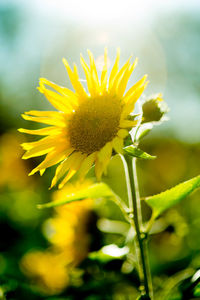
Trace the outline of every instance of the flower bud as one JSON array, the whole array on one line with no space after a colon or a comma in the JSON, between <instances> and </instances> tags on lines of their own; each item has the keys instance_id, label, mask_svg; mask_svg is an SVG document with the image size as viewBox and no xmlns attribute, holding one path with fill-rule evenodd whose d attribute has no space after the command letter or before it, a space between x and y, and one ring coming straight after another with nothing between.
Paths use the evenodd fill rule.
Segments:
<instances>
[{"instance_id":1,"label":"flower bud","mask_svg":"<svg viewBox=\"0 0 200 300\"><path fill-rule=\"evenodd\" d=\"M148 98L142 105L143 117L142 123L152 122L156 122L160 121L164 114L168 112L168 108L167 104L163 101L161 92L160 94L153 95Z\"/></svg>"}]
</instances>

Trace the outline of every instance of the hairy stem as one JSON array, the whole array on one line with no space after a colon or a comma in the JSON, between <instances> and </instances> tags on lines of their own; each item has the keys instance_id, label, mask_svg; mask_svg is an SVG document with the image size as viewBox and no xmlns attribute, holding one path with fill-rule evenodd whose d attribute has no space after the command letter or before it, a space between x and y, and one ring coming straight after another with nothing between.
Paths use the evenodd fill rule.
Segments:
<instances>
[{"instance_id":1,"label":"hairy stem","mask_svg":"<svg viewBox=\"0 0 200 300\"><path fill-rule=\"evenodd\" d=\"M136 159L126 155L123 157L123 161L125 169L127 185L128 192L129 204L131 203L130 208L133 208L133 215L132 215L137 238L136 241L136 253L138 257L138 270L142 287L141 293L144 299L153 299L152 287L150 270L149 268L147 242L147 235L143 231L142 218L140 202L140 198L138 184L136 168Z\"/></svg>"}]
</instances>

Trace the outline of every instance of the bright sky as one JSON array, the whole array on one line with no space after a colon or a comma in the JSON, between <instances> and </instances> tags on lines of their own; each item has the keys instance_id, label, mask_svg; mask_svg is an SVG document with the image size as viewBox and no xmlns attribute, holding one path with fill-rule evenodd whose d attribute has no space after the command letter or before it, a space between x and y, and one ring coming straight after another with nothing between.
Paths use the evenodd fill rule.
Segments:
<instances>
[{"instance_id":1,"label":"bright sky","mask_svg":"<svg viewBox=\"0 0 200 300\"><path fill-rule=\"evenodd\" d=\"M83 0L85 1L77 0L32 0L32 3L34 7L38 6L46 12L55 14L57 12L61 16L74 19L78 21L93 22L112 22L113 20L120 19L124 22L132 20L143 19L150 19L156 14L163 11L166 12L172 10L179 10L200 9L200 0L175 0L167 0L165 1L155 0L101 0L97 1L93 0ZM29 5L31 1L28 1Z\"/></svg>"}]
</instances>

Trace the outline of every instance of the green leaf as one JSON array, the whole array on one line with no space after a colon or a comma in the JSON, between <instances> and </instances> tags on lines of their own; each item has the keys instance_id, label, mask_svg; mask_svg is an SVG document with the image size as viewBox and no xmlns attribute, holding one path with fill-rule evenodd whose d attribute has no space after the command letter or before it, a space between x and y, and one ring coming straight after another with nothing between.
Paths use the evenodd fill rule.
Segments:
<instances>
[{"instance_id":1,"label":"green leaf","mask_svg":"<svg viewBox=\"0 0 200 300\"><path fill-rule=\"evenodd\" d=\"M153 210L153 215L154 219L160 215L160 214L166 210L179 202L184 198L190 194L191 192L200 187L200 175L196 177L194 177L194 178L184 182L166 191L156 195L148 197L144 199L148 205L150 205Z\"/></svg>"},{"instance_id":2,"label":"green leaf","mask_svg":"<svg viewBox=\"0 0 200 300\"><path fill-rule=\"evenodd\" d=\"M130 249L126 246L122 247L124 248L119 248L118 246L114 244L110 244L110 245L105 246L99 250L94 252L91 252L88 257L92 260L95 260L105 263L114 259L121 259L128 254L129 250Z\"/></svg>"},{"instance_id":3,"label":"green leaf","mask_svg":"<svg viewBox=\"0 0 200 300\"><path fill-rule=\"evenodd\" d=\"M96 183L84 189L78 191L74 193L66 195L67 196L63 199L58 201L54 201L43 204L37 205L38 208L46 208L58 206L66 204L75 201L79 201L88 198L96 198L107 197L111 197L115 196L114 192L109 188L109 186L104 183Z\"/></svg>"},{"instance_id":4,"label":"green leaf","mask_svg":"<svg viewBox=\"0 0 200 300\"><path fill-rule=\"evenodd\" d=\"M195 297L200 297L200 283L198 283L196 287L194 289L194 293L193 293Z\"/></svg>"},{"instance_id":5,"label":"green leaf","mask_svg":"<svg viewBox=\"0 0 200 300\"><path fill-rule=\"evenodd\" d=\"M110 198L110 200L114 201L116 205L120 206L119 207L122 211L126 215L127 208L119 196L113 192L107 184L103 183L95 183L86 188L67 195L66 196L65 198L58 201L54 201L43 204L36 205L38 206L36 207L40 209L54 207L64 205L72 202L77 201L83 200L87 198L91 198L95 199L100 198Z\"/></svg>"},{"instance_id":6,"label":"green leaf","mask_svg":"<svg viewBox=\"0 0 200 300\"><path fill-rule=\"evenodd\" d=\"M156 158L156 156L153 156L136 147L135 147L132 145L124 148L125 153L129 154L128 155L142 159L151 160Z\"/></svg>"},{"instance_id":7,"label":"green leaf","mask_svg":"<svg viewBox=\"0 0 200 300\"><path fill-rule=\"evenodd\" d=\"M145 137L150 131L151 133L152 127L153 129L153 124L151 123L147 123L140 125L140 126L137 132L136 136L136 140L139 141Z\"/></svg>"}]
</instances>

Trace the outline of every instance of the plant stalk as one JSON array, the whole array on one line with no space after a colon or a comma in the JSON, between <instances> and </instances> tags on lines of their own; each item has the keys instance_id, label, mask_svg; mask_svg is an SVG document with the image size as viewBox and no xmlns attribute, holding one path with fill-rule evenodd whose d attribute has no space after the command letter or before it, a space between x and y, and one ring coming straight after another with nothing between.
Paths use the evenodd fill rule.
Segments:
<instances>
[{"instance_id":1,"label":"plant stalk","mask_svg":"<svg viewBox=\"0 0 200 300\"><path fill-rule=\"evenodd\" d=\"M129 208L133 208L133 215L132 215L137 238L136 241L136 253L138 257L138 270L141 283L143 287L143 290L141 290L142 299L153 300L153 292L152 285L151 276L148 259L147 235L143 230L142 217L139 190L137 177L136 166L136 158L133 158L128 155L124 155L123 160L125 169L127 186L128 191L129 204L132 203Z\"/></svg>"}]
</instances>

